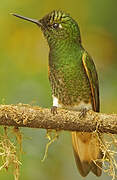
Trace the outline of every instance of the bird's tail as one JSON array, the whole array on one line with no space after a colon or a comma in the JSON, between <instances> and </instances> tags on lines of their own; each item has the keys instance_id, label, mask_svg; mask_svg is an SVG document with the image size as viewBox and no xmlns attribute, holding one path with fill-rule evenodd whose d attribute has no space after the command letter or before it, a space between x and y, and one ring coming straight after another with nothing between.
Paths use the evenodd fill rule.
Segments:
<instances>
[{"instance_id":1,"label":"bird's tail","mask_svg":"<svg viewBox=\"0 0 117 180\"><path fill-rule=\"evenodd\" d=\"M72 132L72 141L74 153L75 158L78 169L80 173L83 177L87 176L87 174L91 171L97 176L101 176L102 170L102 163L101 161L97 161L95 160L100 159L104 156L103 155L100 149L99 145L100 143L96 136L94 134L85 132Z\"/></svg>"}]
</instances>

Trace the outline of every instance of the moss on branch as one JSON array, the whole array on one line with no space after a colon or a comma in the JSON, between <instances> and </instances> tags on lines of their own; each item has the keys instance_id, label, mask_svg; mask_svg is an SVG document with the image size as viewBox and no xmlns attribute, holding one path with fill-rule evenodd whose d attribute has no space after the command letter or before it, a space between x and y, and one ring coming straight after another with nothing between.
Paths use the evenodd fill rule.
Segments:
<instances>
[{"instance_id":1,"label":"moss on branch","mask_svg":"<svg viewBox=\"0 0 117 180\"><path fill-rule=\"evenodd\" d=\"M54 115L51 113L50 109L37 107L28 105L19 104L17 105L0 105L0 125L8 126L25 127L36 128L53 129L58 130L77 131L90 132L95 131L98 127L98 131L102 133L108 133L117 134L117 115L115 114L111 114L97 113L92 111L88 111L85 116L84 118L80 117L80 112L76 111L70 111L62 109L58 109L58 113Z\"/></svg>"}]
</instances>

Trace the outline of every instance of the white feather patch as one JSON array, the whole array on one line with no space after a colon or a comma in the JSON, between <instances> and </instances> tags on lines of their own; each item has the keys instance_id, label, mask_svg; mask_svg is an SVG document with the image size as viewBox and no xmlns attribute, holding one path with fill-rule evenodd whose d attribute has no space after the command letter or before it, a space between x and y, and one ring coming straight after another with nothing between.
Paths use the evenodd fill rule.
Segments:
<instances>
[{"instance_id":1,"label":"white feather patch","mask_svg":"<svg viewBox=\"0 0 117 180\"><path fill-rule=\"evenodd\" d=\"M54 96L52 96L53 100L53 106L64 108L70 110L72 110L79 111L83 109L92 110L92 106L91 103L86 103L82 101L77 105L71 106L63 106L60 104L59 104L58 100L59 99Z\"/></svg>"},{"instance_id":2,"label":"white feather patch","mask_svg":"<svg viewBox=\"0 0 117 180\"><path fill-rule=\"evenodd\" d=\"M53 106L60 107L62 106L58 103L58 98L57 98L54 96L52 96L53 100Z\"/></svg>"}]
</instances>

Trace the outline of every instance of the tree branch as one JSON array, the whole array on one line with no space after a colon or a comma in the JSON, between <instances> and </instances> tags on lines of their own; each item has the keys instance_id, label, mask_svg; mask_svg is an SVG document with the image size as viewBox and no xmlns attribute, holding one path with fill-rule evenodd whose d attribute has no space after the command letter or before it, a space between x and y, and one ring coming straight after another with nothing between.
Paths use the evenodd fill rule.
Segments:
<instances>
[{"instance_id":1,"label":"tree branch","mask_svg":"<svg viewBox=\"0 0 117 180\"><path fill-rule=\"evenodd\" d=\"M86 117L81 118L80 116L80 112L76 111L70 111L62 109L58 109L58 113L54 116L51 112L50 109L37 107L32 107L28 105L19 104L17 105L0 105L0 125L9 126L23 127L38 128L50 129L61 130L85 132L90 132L95 131L98 127L98 131L104 133L110 133L117 134L117 115L115 114L109 114L97 113L92 111L88 111L85 116Z\"/></svg>"}]
</instances>

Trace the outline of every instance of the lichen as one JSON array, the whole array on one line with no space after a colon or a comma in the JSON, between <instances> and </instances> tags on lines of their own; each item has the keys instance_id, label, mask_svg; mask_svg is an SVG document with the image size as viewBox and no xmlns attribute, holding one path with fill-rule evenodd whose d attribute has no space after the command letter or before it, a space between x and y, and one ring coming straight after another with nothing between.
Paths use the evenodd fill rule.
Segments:
<instances>
[{"instance_id":1,"label":"lichen","mask_svg":"<svg viewBox=\"0 0 117 180\"><path fill-rule=\"evenodd\" d=\"M6 128L5 126L3 130L3 127L1 127L0 138L0 159L1 157L0 172L3 169L9 170L7 169L12 168L13 170L14 179L17 180L19 180L19 171L21 163L19 160L19 148L17 148L16 144L18 143L20 146L21 149L21 137L19 129L18 128L16 132L15 133L16 139L17 139L16 143L10 140L14 138L11 138L12 134L13 136L13 131L12 133L11 128Z\"/></svg>"},{"instance_id":2,"label":"lichen","mask_svg":"<svg viewBox=\"0 0 117 180\"><path fill-rule=\"evenodd\" d=\"M101 150L103 154L103 158L102 159L98 159L95 161L93 162L96 164L101 161L103 164L102 170L110 176L112 177L112 180L115 180L117 177L117 164L115 156L117 155L117 139L116 135L115 135L108 133L107 133L102 136L97 130L94 132L98 139L100 143L100 150Z\"/></svg>"},{"instance_id":3,"label":"lichen","mask_svg":"<svg viewBox=\"0 0 117 180\"><path fill-rule=\"evenodd\" d=\"M47 130L46 134L46 138L50 141L46 144L45 152L42 160L40 161L44 162L47 157L48 151L49 146L53 143L54 143L57 138L58 138L58 134L56 130Z\"/></svg>"}]
</instances>

